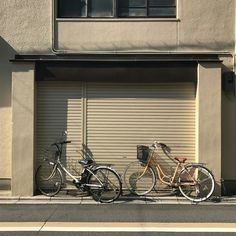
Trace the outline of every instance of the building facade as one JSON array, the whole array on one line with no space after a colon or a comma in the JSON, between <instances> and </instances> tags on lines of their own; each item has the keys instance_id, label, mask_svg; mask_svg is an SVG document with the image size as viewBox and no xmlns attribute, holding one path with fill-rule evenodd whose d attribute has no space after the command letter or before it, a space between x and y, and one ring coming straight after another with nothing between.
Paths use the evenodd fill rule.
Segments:
<instances>
[{"instance_id":1,"label":"building facade","mask_svg":"<svg viewBox=\"0 0 236 236\"><path fill-rule=\"evenodd\" d=\"M174 156L186 156L190 162L204 162L214 174L218 186L223 186L226 194L234 193L236 186L236 172L234 171L236 151L236 127L235 122L236 112L235 67L236 35L235 0L139 0L135 1L113 0L2 0L0 7L1 22L0 27L0 141L0 181L6 183L13 196L29 196L35 194L35 170L42 160L42 150L55 140L63 130L68 130L68 137L73 143L66 148L66 162L69 167L75 165L82 154L76 151L86 148L98 162L107 162L113 164L120 174L128 163L136 158L136 145L143 144L150 145L155 138L170 145Z\"/></svg>"}]
</instances>

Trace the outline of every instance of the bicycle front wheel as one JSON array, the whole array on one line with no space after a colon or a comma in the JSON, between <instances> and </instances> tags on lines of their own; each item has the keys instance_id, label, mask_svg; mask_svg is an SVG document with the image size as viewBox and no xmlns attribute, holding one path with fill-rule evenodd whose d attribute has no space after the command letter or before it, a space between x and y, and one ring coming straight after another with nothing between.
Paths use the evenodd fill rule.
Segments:
<instances>
[{"instance_id":1,"label":"bicycle front wheel","mask_svg":"<svg viewBox=\"0 0 236 236\"><path fill-rule=\"evenodd\" d=\"M201 165L188 165L183 168L180 173L178 179L178 183L179 189L183 196L189 200L195 202L201 202L206 200L211 196L213 192L215 187L215 183L213 175L209 170Z\"/></svg>"},{"instance_id":2,"label":"bicycle front wheel","mask_svg":"<svg viewBox=\"0 0 236 236\"><path fill-rule=\"evenodd\" d=\"M136 162L131 162L127 167L124 172L124 182L129 191L137 195L141 196L149 193L154 187L156 183L156 176L154 171L152 167L146 165L138 161L134 161Z\"/></svg>"},{"instance_id":3,"label":"bicycle front wheel","mask_svg":"<svg viewBox=\"0 0 236 236\"><path fill-rule=\"evenodd\" d=\"M39 166L36 172L36 187L39 192L44 195L47 196L51 197L55 195L60 191L62 184L62 175L60 170L57 169L59 168L54 169L54 165L53 165L49 163L44 163L43 165Z\"/></svg>"},{"instance_id":4,"label":"bicycle front wheel","mask_svg":"<svg viewBox=\"0 0 236 236\"><path fill-rule=\"evenodd\" d=\"M120 196L122 188L120 178L117 173L113 170L107 167L99 167L92 172L94 173L90 175L87 182L89 187L89 191L92 196L94 200L104 203L109 203L114 201Z\"/></svg>"}]
</instances>

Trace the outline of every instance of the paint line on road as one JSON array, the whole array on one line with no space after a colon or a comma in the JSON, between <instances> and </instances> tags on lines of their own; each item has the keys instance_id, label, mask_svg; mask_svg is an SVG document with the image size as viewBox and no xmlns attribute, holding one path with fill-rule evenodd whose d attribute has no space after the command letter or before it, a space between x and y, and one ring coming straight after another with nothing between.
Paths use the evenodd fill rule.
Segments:
<instances>
[{"instance_id":1,"label":"paint line on road","mask_svg":"<svg viewBox=\"0 0 236 236\"><path fill-rule=\"evenodd\" d=\"M192 233L199 232L213 232L211 233L218 232L222 232L226 233L229 232L231 233L236 232L236 229L222 228L177 228L171 227L173 228L157 227L141 227L143 228L137 227L114 227L110 228L94 227L79 227L81 228L76 227L66 228L62 228L46 227L41 230L41 231L48 232L137 232L135 233L142 232L187 232Z\"/></svg>"},{"instance_id":2,"label":"paint line on road","mask_svg":"<svg viewBox=\"0 0 236 236\"><path fill-rule=\"evenodd\" d=\"M0 222L0 232L1 232L5 231L3 232L10 231L8 232L24 231L38 232L43 227L45 223L43 222Z\"/></svg>"},{"instance_id":3,"label":"paint line on road","mask_svg":"<svg viewBox=\"0 0 236 236\"><path fill-rule=\"evenodd\" d=\"M47 222L45 225L44 222L0 222L0 232L15 231L50 232L112 232L236 232L236 223L156 223L146 222L148 223L140 222L141 223L135 222Z\"/></svg>"}]
</instances>

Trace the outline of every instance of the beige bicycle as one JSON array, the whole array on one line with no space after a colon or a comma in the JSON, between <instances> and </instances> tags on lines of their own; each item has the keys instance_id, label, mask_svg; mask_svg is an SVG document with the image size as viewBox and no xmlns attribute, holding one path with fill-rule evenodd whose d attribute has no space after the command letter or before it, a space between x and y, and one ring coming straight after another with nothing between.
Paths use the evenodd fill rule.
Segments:
<instances>
[{"instance_id":1,"label":"beige bicycle","mask_svg":"<svg viewBox=\"0 0 236 236\"><path fill-rule=\"evenodd\" d=\"M187 158L181 157L173 157L170 152L171 149L166 144L155 141L152 146L153 150L146 146L137 146L137 155L138 161L133 162L128 165L124 172L124 182L127 188L133 193L140 196L145 195L151 192L154 188L156 184L158 178L162 184L164 184L174 189L179 189L180 193L186 198L191 201L195 202L199 202L207 200L211 196L214 191L215 186L215 182L213 174L204 166L200 163L195 163L185 164ZM175 163L175 167L173 173L170 175L166 174L162 167L158 162L157 151L160 147L165 155Z\"/></svg>"}]
</instances>

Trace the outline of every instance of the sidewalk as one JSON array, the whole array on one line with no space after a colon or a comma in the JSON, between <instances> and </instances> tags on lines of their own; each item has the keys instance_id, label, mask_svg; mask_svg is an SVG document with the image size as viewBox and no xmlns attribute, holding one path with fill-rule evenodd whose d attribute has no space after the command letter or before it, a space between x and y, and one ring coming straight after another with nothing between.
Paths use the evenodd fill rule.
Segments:
<instances>
[{"instance_id":1,"label":"sidewalk","mask_svg":"<svg viewBox=\"0 0 236 236\"><path fill-rule=\"evenodd\" d=\"M73 191L62 191L56 196L52 197L48 197L41 195L34 196L32 197L10 196L10 191L0 191L0 204L102 204L95 201L90 197L85 194L78 194ZM119 196L121 197L112 204L178 204L176 205L182 204L189 205L193 204L210 205L236 205L236 196L232 196L228 197L229 196L215 197L213 196L210 200L203 202L199 203L195 203L191 202L183 197L179 196L160 196L156 195L150 196L141 196L143 197L125 195L123 196Z\"/></svg>"}]
</instances>

